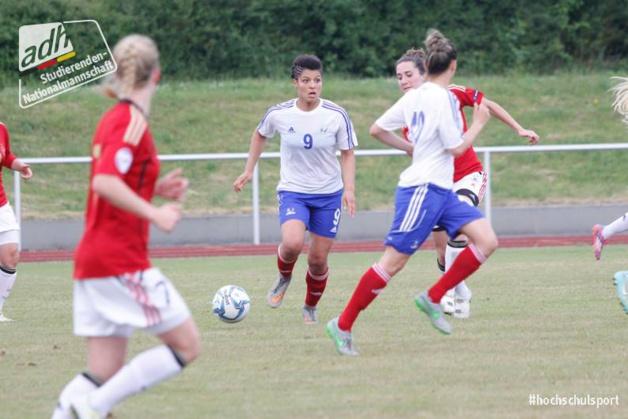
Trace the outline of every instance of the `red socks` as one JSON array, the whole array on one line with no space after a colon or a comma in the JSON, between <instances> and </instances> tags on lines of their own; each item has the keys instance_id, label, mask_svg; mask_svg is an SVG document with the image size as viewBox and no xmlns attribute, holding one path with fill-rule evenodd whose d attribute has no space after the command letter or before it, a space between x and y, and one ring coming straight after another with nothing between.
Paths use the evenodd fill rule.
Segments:
<instances>
[{"instance_id":1,"label":"red socks","mask_svg":"<svg viewBox=\"0 0 628 419\"><path fill-rule=\"evenodd\" d=\"M329 273L329 269L328 267L323 275L313 275L308 268L306 276L307 291L306 292L305 305L311 307L315 307L318 303L325 289Z\"/></svg>"},{"instance_id":2,"label":"red socks","mask_svg":"<svg viewBox=\"0 0 628 419\"><path fill-rule=\"evenodd\" d=\"M433 303L440 303L441 299L449 289L453 288L476 271L487 259L473 244L469 244L457 257L450 268L428 292Z\"/></svg>"},{"instance_id":3,"label":"red socks","mask_svg":"<svg viewBox=\"0 0 628 419\"><path fill-rule=\"evenodd\" d=\"M277 251L277 264L280 275L286 278L291 278L294 267L298 259L290 262L284 261L281 256L281 244Z\"/></svg>"},{"instance_id":4,"label":"red socks","mask_svg":"<svg viewBox=\"0 0 628 419\"><path fill-rule=\"evenodd\" d=\"M383 290L389 282L391 278L376 262L371 268L364 273L349 302L344 310L339 317L338 325L341 330L347 331L351 331L352 326L361 311L365 309Z\"/></svg>"}]
</instances>

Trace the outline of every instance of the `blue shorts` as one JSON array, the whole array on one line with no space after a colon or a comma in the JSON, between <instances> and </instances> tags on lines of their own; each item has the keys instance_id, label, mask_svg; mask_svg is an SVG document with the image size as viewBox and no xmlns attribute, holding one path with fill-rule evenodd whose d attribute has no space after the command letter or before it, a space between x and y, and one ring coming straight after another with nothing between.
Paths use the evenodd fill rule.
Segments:
<instances>
[{"instance_id":1,"label":"blue shorts","mask_svg":"<svg viewBox=\"0 0 628 419\"><path fill-rule=\"evenodd\" d=\"M279 217L280 225L289 220L296 219L301 220L305 225L307 230L311 232L324 237L335 238L337 234L341 215L342 195L344 191L341 190L331 194L308 194L284 191L278 191L278 195Z\"/></svg>"},{"instance_id":2,"label":"blue shorts","mask_svg":"<svg viewBox=\"0 0 628 419\"><path fill-rule=\"evenodd\" d=\"M475 220L483 218L483 214L476 208L460 200L457 194L450 190L431 184L423 184L412 187L398 187L395 196L395 211L393 223L384 243L393 247L399 252L410 255L417 251L431 233L434 226L438 225L444 228L450 237L455 237L463 226Z\"/></svg>"}]
</instances>

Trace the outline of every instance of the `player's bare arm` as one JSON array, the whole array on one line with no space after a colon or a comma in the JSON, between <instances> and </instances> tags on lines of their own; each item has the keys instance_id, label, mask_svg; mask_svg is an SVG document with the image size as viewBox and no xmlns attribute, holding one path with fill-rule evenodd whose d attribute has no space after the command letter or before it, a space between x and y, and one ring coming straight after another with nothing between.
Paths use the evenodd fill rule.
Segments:
<instances>
[{"instance_id":1,"label":"player's bare arm","mask_svg":"<svg viewBox=\"0 0 628 419\"><path fill-rule=\"evenodd\" d=\"M496 118L511 128L520 137L528 138L529 145L534 145L538 143L540 139L539 135L533 131L524 128L499 104L484 97L482 104L488 107L491 116Z\"/></svg>"},{"instance_id":2,"label":"player's bare arm","mask_svg":"<svg viewBox=\"0 0 628 419\"><path fill-rule=\"evenodd\" d=\"M393 132L384 130L375 123L370 127L369 133L379 141L391 147L404 151L410 155L412 155L413 149L413 144L408 142L404 140Z\"/></svg>"},{"instance_id":3,"label":"player's bare arm","mask_svg":"<svg viewBox=\"0 0 628 419\"><path fill-rule=\"evenodd\" d=\"M233 184L233 188L235 192L240 192L243 188L252 178L254 169L265 146L266 142L266 137L262 136L256 128L252 134L248 158L245 167L244 172L237 178Z\"/></svg>"}]
</instances>

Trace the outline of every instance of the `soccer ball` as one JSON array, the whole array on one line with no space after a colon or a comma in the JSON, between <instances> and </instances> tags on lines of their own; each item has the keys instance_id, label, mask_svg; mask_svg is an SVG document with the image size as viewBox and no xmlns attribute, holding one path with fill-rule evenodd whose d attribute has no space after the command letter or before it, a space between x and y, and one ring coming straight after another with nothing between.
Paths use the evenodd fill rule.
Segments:
<instances>
[{"instance_id":1,"label":"soccer ball","mask_svg":"<svg viewBox=\"0 0 628 419\"><path fill-rule=\"evenodd\" d=\"M244 289L235 285L227 285L220 288L213 297L212 303L213 313L221 320L228 323L235 323L241 321L248 315L250 308L250 298Z\"/></svg>"}]
</instances>

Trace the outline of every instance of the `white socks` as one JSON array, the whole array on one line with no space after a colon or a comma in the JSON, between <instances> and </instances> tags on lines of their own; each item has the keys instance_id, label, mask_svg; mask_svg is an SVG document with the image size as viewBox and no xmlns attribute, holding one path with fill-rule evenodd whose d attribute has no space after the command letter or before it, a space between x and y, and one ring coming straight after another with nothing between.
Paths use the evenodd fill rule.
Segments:
<instances>
[{"instance_id":1,"label":"white socks","mask_svg":"<svg viewBox=\"0 0 628 419\"><path fill-rule=\"evenodd\" d=\"M62 391L52 416L52 419L72 419L73 416L70 410L70 405L71 401L78 397L82 396L89 393L95 389L100 385L93 377L90 377L86 374L79 374L72 379L65 387Z\"/></svg>"},{"instance_id":2,"label":"white socks","mask_svg":"<svg viewBox=\"0 0 628 419\"><path fill-rule=\"evenodd\" d=\"M101 416L105 417L114 406L123 400L147 389L164 380L177 374L182 370L183 366L170 348L165 344L140 353L121 369L103 385L89 394L88 401L91 407L98 411Z\"/></svg>"},{"instance_id":3,"label":"white socks","mask_svg":"<svg viewBox=\"0 0 628 419\"><path fill-rule=\"evenodd\" d=\"M604 239L607 239L614 235L623 231L628 230L628 212L621 217L604 227L602 231L602 236L603 234ZM1 304L0 307L1 309Z\"/></svg>"},{"instance_id":4,"label":"white socks","mask_svg":"<svg viewBox=\"0 0 628 419\"><path fill-rule=\"evenodd\" d=\"M467 240L459 241L450 240L447 244L445 254L445 271L448 271L453 264L458 255L466 248L467 244ZM459 296L460 298L467 299L471 298L471 293L470 289L466 286L466 281L461 281L455 288L455 294Z\"/></svg>"},{"instance_id":5,"label":"white socks","mask_svg":"<svg viewBox=\"0 0 628 419\"><path fill-rule=\"evenodd\" d=\"M5 301L8 297L15 282L17 275L16 270L0 266L0 313L2 313L2 309Z\"/></svg>"}]
</instances>

